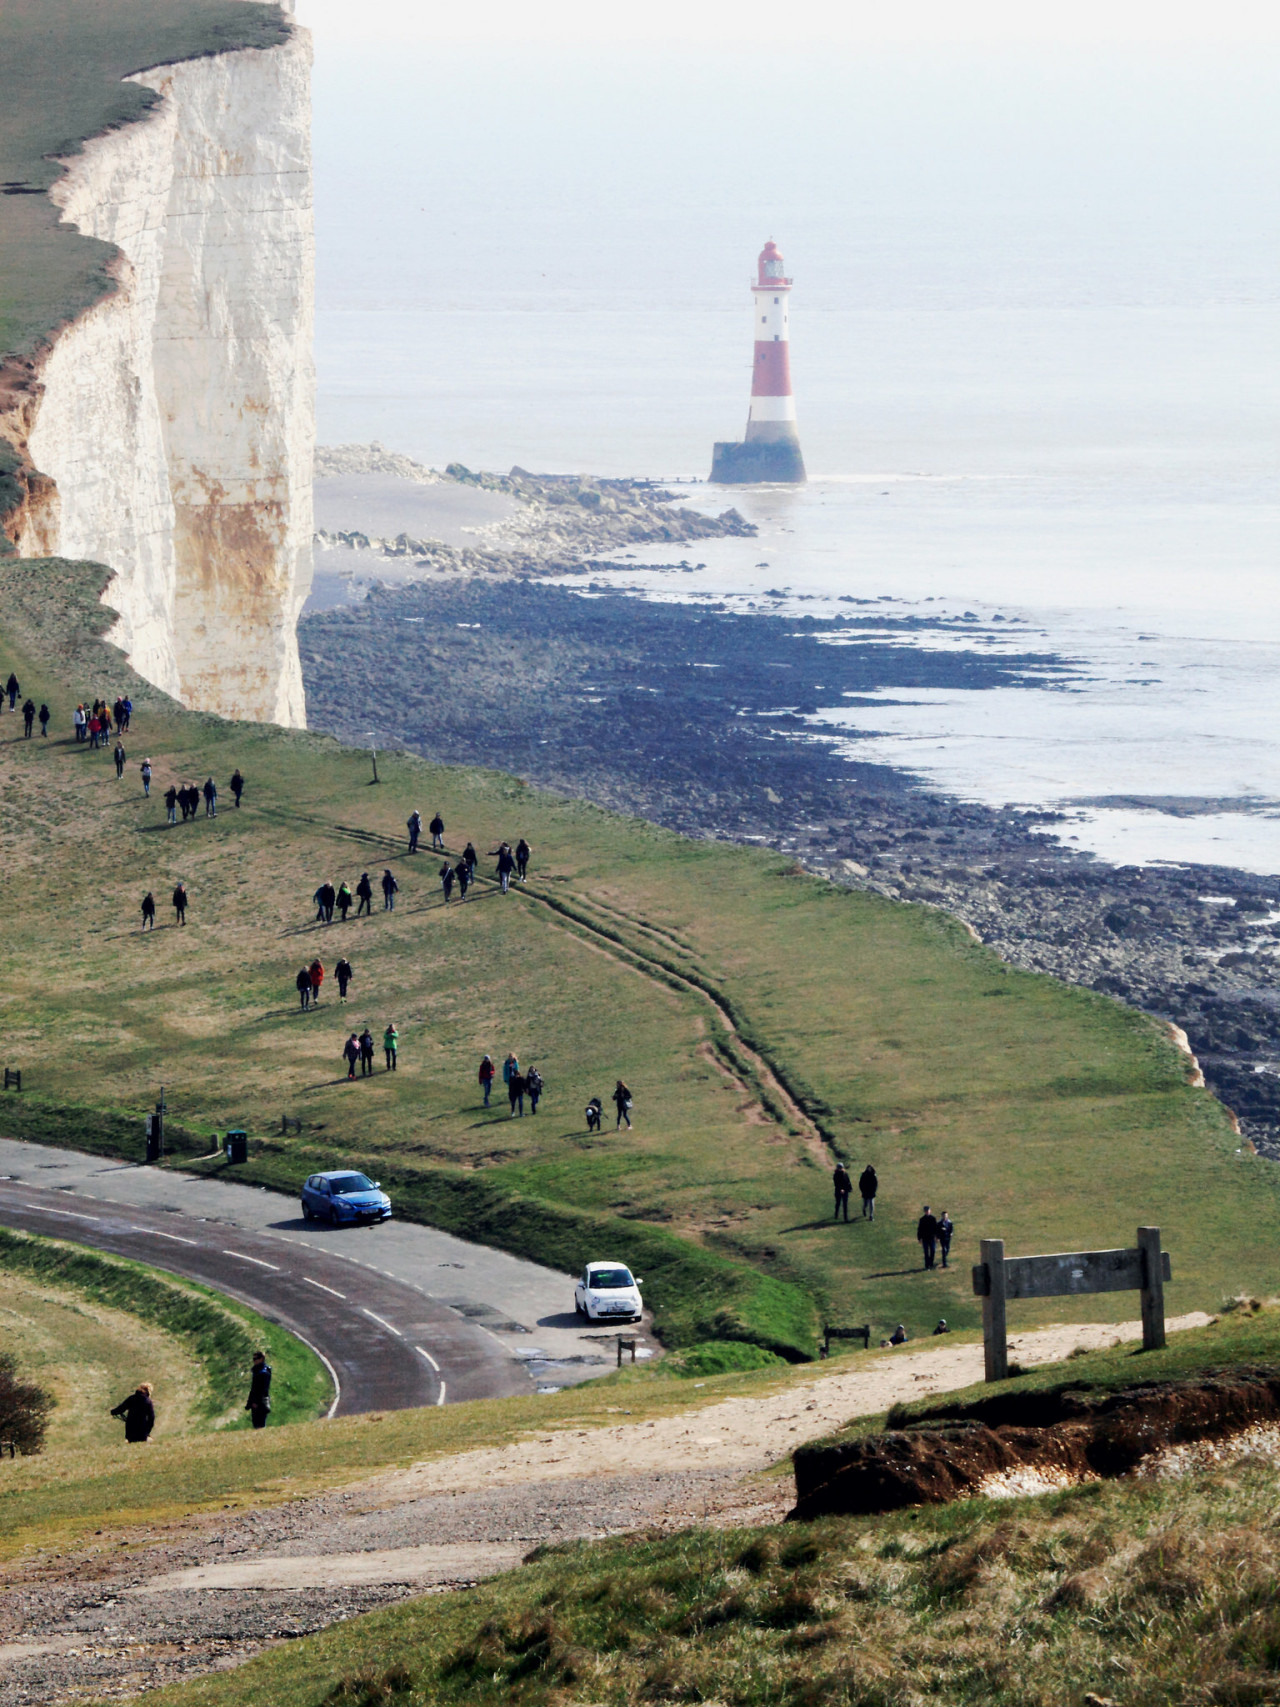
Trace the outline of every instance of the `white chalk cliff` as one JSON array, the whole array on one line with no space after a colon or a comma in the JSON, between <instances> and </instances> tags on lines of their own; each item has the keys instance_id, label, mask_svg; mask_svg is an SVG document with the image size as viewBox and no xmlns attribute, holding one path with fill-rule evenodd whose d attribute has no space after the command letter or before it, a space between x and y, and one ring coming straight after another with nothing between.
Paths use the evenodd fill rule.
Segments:
<instances>
[{"instance_id":1,"label":"white chalk cliff","mask_svg":"<svg viewBox=\"0 0 1280 1707\"><path fill-rule=\"evenodd\" d=\"M181 62L136 76L162 97L147 118L87 142L51 193L72 226L118 246L117 289L60 332L41 367L42 393L28 439L31 460L56 483L56 500L33 511L17 544L24 554L99 560L116 571L104 599L121 614L111 636L142 675L196 708L292 726L306 721L294 626L310 586L314 439L314 289L308 33L295 27L288 43Z\"/></svg>"}]
</instances>

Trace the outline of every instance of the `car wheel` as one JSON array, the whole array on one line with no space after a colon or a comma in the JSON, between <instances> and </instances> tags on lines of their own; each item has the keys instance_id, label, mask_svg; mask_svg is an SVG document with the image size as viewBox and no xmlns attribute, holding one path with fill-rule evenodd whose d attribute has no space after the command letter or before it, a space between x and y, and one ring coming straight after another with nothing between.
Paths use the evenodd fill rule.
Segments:
<instances>
[{"instance_id":1,"label":"car wheel","mask_svg":"<svg viewBox=\"0 0 1280 1707\"><path fill-rule=\"evenodd\" d=\"M336 1227L339 1223L339 1215L336 1207L331 1206L329 1212L328 1220L330 1226Z\"/></svg>"},{"instance_id":2,"label":"car wheel","mask_svg":"<svg viewBox=\"0 0 1280 1707\"><path fill-rule=\"evenodd\" d=\"M301 1211L303 1220L309 1223L312 1218L310 1208L304 1200L301 1205Z\"/></svg>"}]
</instances>

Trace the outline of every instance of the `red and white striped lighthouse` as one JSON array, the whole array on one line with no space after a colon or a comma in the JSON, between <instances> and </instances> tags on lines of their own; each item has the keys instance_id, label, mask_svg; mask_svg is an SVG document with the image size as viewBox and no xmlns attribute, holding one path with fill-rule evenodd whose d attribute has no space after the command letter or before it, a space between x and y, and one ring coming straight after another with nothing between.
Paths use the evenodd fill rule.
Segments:
<instances>
[{"instance_id":1,"label":"red and white striped lighthouse","mask_svg":"<svg viewBox=\"0 0 1280 1707\"><path fill-rule=\"evenodd\" d=\"M798 436L789 361L789 297L792 281L785 276L785 263L772 239L759 255L757 282L752 285L754 333L753 381L745 442L715 444L711 480L720 483L803 482L806 477Z\"/></svg>"}]
</instances>

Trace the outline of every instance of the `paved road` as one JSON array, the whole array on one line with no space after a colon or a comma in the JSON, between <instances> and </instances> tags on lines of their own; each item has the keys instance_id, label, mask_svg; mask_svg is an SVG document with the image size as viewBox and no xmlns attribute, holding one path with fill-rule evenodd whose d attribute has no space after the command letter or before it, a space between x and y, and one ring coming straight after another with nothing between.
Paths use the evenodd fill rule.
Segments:
<instances>
[{"instance_id":1,"label":"paved road","mask_svg":"<svg viewBox=\"0 0 1280 1707\"><path fill-rule=\"evenodd\" d=\"M429 1228L393 1221L372 1227L329 1228L303 1222L295 1201L267 1190L0 1138L0 1223L70 1239L203 1281L279 1321L327 1358L339 1383L338 1414L407 1407L558 1388L605 1372L613 1361L611 1336L583 1328L573 1315L571 1277Z\"/></svg>"}]
</instances>

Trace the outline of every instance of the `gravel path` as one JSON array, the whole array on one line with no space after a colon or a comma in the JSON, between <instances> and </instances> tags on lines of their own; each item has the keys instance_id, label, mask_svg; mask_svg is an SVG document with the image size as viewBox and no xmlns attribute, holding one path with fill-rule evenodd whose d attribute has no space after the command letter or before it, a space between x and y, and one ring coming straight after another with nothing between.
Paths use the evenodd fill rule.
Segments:
<instances>
[{"instance_id":1,"label":"gravel path","mask_svg":"<svg viewBox=\"0 0 1280 1707\"><path fill-rule=\"evenodd\" d=\"M386 1473L357 1487L262 1510L203 1514L158 1534L148 1530L115 1533L73 1555L33 1555L6 1569L0 1606L0 1707L22 1707L124 1696L210 1670L234 1666L271 1643L298 1637L409 1595L445 1591L514 1565L536 1544L653 1528L778 1522L793 1503L792 1480L758 1474L804 1439L908 1397L956 1388L982 1378L981 1346L929 1343L819 1371L763 1398L732 1398L661 1419L615 1426L531 1433L505 1447L473 1451ZM1074 1348L1141 1336L1139 1323L1051 1328L1021 1335L1010 1344L1023 1364L1061 1359ZM1173 1328L1201 1325L1209 1318L1197 1315L1168 1324Z\"/></svg>"}]
</instances>

